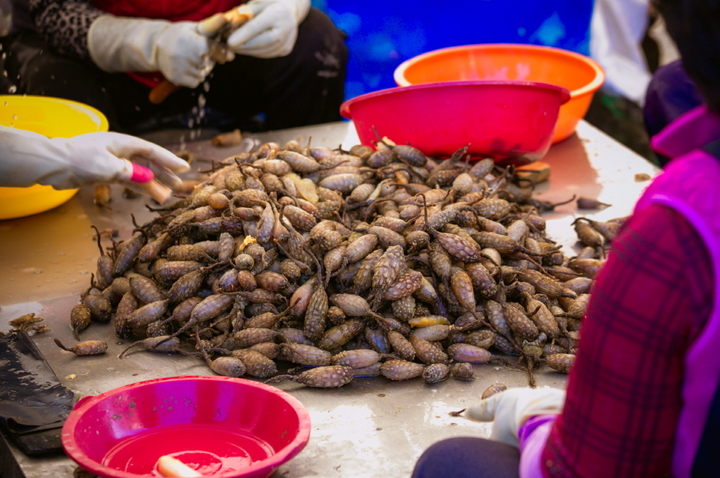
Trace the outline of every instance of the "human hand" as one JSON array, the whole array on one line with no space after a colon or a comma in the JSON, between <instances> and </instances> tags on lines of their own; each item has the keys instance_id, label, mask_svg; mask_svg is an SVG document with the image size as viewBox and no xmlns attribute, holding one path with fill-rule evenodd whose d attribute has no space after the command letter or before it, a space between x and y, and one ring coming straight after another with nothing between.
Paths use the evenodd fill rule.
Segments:
<instances>
[{"instance_id":1,"label":"human hand","mask_svg":"<svg viewBox=\"0 0 720 478\"><path fill-rule=\"evenodd\" d=\"M468 408L466 412L467 418L484 422L493 421L493 425L490 438L514 446L518 446L518 431L527 419L537 415L561 413L565 399L565 391L548 387L542 388L513 388L491 396Z\"/></svg>"},{"instance_id":2,"label":"human hand","mask_svg":"<svg viewBox=\"0 0 720 478\"><path fill-rule=\"evenodd\" d=\"M212 28L213 22L170 22L162 20L141 19L104 15L99 17L91 24L88 34L88 46L91 57L98 67L107 72L130 72L159 71L171 82L177 85L195 88L205 79L214 65L209 53L211 36L217 31ZM204 28L202 33L198 27L202 24Z\"/></svg>"},{"instance_id":3,"label":"human hand","mask_svg":"<svg viewBox=\"0 0 720 478\"><path fill-rule=\"evenodd\" d=\"M76 178L83 184L97 182L124 182L145 183L155 178L154 170L166 175L163 180L171 182L174 187L182 181L174 174L189 171L189 164L171 152L155 144L133 136L110 132L84 134L70 138L55 138L50 141L62 140L64 148L68 151L69 165Z\"/></svg>"},{"instance_id":4,"label":"human hand","mask_svg":"<svg viewBox=\"0 0 720 478\"><path fill-rule=\"evenodd\" d=\"M209 38L198 31L198 22L176 22L169 25L158 34L155 41L157 67L166 79L177 85L192 88L199 86L205 79L214 65L214 61L209 57Z\"/></svg>"},{"instance_id":5,"label":"human hand","mask_svg":"<svg viewBox=\"0 0 720 478\"><path fill-rule=\"evenodd\" d=\"M260 58L271 58L285 56L291 52L297 39L298 25L305 17L309 9L309 0L252 0L247 4L253 14L253 18L229 36L227 42L228 47L235 53Z\"/></svg>"},{"instance_id":6,"label":"human hand","mask_svg":"<svg viewBox=\"0 0 720 478\"><path fill-rule=\"evenodd\" d=\"M49 138L33 132L0 126L0 171L0 186L25 187L34 184L50 185L58 189L69 189L92 183L135 183L147 194L153 192L148 189L155 177L154 170L163 175L163 181L174 187L182 181L174 174L189 170L189 165L166 149L144 140L125 134L101 132L84 134L70 138Z\"/></svg>"}]
</instances>

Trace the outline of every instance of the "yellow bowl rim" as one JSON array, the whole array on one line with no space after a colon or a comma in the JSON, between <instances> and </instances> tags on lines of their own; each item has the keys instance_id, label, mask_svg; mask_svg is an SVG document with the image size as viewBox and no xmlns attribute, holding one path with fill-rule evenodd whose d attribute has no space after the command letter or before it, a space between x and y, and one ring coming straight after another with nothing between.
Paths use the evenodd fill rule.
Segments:
<instances>
[{"instance_id":1,"label":"yellow bowl rim","mask_svg":"<svg viewBox=\"0 0 720 478\"><path fill-rule=\"evenodd\" d=\"M10 97L13 101L17 100L22 101L26 99L45 101L52 103L68 104L88 111L98 118L98 128L97 132L105 132L109 131L109 123L105 115L101 111L94 107L80 102L57 97L34 95L0 95L0 101L7 101Z\"/></svg>"}]
</instances>

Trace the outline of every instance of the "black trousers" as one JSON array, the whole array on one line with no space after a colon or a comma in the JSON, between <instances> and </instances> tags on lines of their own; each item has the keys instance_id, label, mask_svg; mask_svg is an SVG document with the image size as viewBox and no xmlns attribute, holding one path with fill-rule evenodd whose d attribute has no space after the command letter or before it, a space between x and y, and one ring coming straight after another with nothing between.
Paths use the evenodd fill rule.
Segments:
<instances>
[{"instance_id":1,"label":"black trousers","mask_svg":"<svg viewBox=\"0 0 720 478\"><path fill-rule=\"evenodd\" d=\"M443 440L437 442L424 451L416 463L413 473L411 478L518 478L520 454L517 448L497 441L474 437L457 437Z\"/></svg>"},{"instance_id":2,"label":"black trousers","mask_svg":"<svg viewBox=\"0 0 720 478\"><path fill-rule=\"evenodd\" d=\"M298 38L291 54L281 58L261 59L239 55L231 62L215 66L206 83L193 90L183 88L173 93L159 106L148 101L149 89L123 73L105 73L92 64L66 57L53 52L39 35L33 32L22 33L6 41L8 53L5 62L8 80L15 84L14 93L58 97L81 102L97 108L107 116L111 130L136 134L167 126L195 126L207 124L224 129L240 128L246 131L274 130L341 120L339 108L343 100L347 50L344 33L335 27L330 19L319 10L312 9L299 27Z\"/></svg>"}]
</instances>

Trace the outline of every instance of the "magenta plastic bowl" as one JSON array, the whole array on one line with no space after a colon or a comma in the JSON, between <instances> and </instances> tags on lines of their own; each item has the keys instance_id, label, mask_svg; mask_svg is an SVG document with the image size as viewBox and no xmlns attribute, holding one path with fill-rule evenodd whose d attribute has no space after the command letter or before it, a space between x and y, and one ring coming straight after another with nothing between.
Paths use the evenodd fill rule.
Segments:
<instances>
[{"instance_id":1,"label":"magenta plastic bowl","mask_svg":"<svg viewBox=\"0 0 720 478\"><path fill-rule=\"evenodd\" d=\"M569 91L564 88L544 83L518 81L461 81L424 84L386 89L352 98L341 105L341 115L352 120L362 144L372 146L378 139L374 130L382 137L386 137L398 144L411 144L428 156L440 159L447 158L460 148L469 144L468 152L473 159L492 157L497 163L521 165L533 162L544 156L551 144L560 106L570 99Z\"/></svg>"},{"instance_id":2,"label":"magenta plastic bowl","mask_svg":"<svg viewBox=\"0 0 720 478\"><path fill-rule=\"evenodd\" d=\"M155 464L162 455L171 455L206 476L218 478L243 477L268 477L279 466L297 455L309 441L310 419L305 407L291 395L274 387L245 379L215 376L186 376L144 381L118 388L96 396L81 398L62 427L62 442L66 453L84 469L101 477L118 478L159 477Z\"/></svg>"}]
</instances>

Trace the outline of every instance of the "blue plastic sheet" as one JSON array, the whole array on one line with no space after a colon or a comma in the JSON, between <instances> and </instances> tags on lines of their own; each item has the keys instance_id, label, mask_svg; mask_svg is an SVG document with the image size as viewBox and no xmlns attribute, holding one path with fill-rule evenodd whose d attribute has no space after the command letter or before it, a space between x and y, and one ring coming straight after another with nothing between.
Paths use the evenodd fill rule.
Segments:
<instances>
[{"instance_id":1,"label":"blue plastic sheet","mask_svg":"<svg viewBox=\"0 0 720 478\"><path fill-rule=\"evenodd\" d=\"M346 85L346 98L351 98L368 92L394 87L393 72L400 63L421 53L445 47L482 43L516 43L552 46L589 55L589 29L593 6L593 0L536 1L498 0L461 0L453 2L444 2L419 0L413 2L378 0L357 1L339 0L312 0L312 6L323 10L348 37L349 58Z\"/></svg>"}]
</instances>

